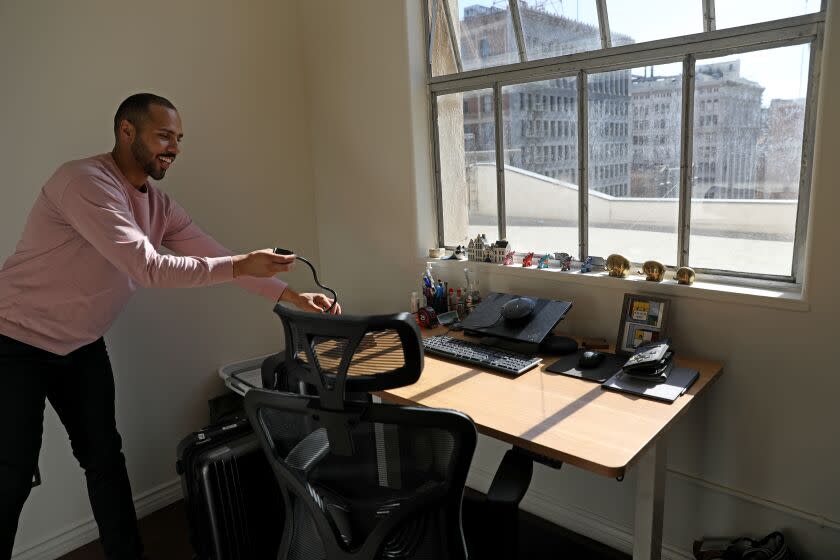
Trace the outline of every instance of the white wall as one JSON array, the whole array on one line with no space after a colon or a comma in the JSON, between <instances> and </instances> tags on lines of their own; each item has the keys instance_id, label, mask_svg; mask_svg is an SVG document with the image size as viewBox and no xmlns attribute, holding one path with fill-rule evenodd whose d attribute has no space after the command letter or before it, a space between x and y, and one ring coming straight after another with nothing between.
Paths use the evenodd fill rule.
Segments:
<instances>
[{"instance_id":1,"label":"white wall","mask_svg":"<svg viewBox=\"0 0 840 560\"><path fill-rule=\"evenodd\" d=\"M147 90L169 97L180 110L184 127L183 152L161 185L192 213L195 221L235 251L284 245L318 261L309 147L305 139L305 109L297 22L290 2L205 0L122 2L103 0L56 2L19 0L0 2L0 165L3 202L0 206L0 254L4 259L13 249L33 200L44 182L61 162L110 150L113 144L112 119L118 103L129 94ZM107 337L116 374L118 419L135 496L140 499L141 513L178 497L174 450L179 439L207 422L206 398L224 392L215 370L219 365L279 349L280 325L269 302L230 286L195 290L149 290L138 293ZM49 406L40 463L44 481L26 503L16 543L19 558L50 558L81 538L95 538L82 474L71 454L64 431ZM301 287L312 287L305 268L291 275Z\"/></svg>"},{"instance_id":2,"label":"white wall","mask_svg":"<svg viewBox=\"0 0 840 560\"><path fill-rule=\"evenodd\" d=\"M406 308L417 277L416 260L419 247L429 247L436 242L430 217L432 201L426 137L421 135L416 145L413 130L427 125L426 108L412 103L412 95L423 94L423 75L407 67L407 36L422 42L422 29L406 29L402 2L367 0L359 2L305 2L300 4L302 49L309 116L310 147L313 161L320 255L323 263L322 281L334 283L348 312L383 312ZM418 207L424 220L418 224Z\"/></svg>"},{"instance_id":3,"label":"white wall","mask_svg":"<svg viewBox=\"0 0 840 560\"><path fill-rule=\"evenodd\" d=\"M835 280L840 269L833 251L840 233L835 216L840 200L835 178L840 175L840 107L832 101L840 96L840 14L829 23L835 38L826 38L807 276L808 311L768 306L747 298L695 299L690 290L673 300L672 333L680 353L724 361L727 373L679 422L672 434L664 538L677 557L688 557L692 538L720 534L762 536L774 529L783 529L804 558L833 558L840 547L840 496L836 475L840 454L836 437L836 404L840 383L833 352L840 309ZM416 286L423 259L410 259L435 243L428 198L432 188L429 178L427 103L424 87L421 10L417 1L366 0L361 2L307 5L301 10L307 96L313 109L311 126L320 244L326 278L337 279L354 312L405 308L405 298ZM626 548L626 535L632 526L633 472L622 484L569 467L557 472L538 469L524 507ZM502 275L485 277L482 288L574 299L575 307L564 327L582 334L614 338L624 287L621 283L584 285L544 280L536 274L531 279ZM471 479L479 488L494 470L504 448L484 439ZM423 202L415 222L414 197Z\"/></svg>"}]
</instances>

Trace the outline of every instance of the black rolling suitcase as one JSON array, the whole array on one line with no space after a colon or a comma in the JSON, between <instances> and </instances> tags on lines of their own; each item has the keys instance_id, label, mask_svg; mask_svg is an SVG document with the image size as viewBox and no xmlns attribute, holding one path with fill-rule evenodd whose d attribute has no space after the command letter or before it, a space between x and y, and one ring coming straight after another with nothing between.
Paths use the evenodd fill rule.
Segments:
<instances>
[{"instance_id":1,"label":"black rolling suitcase","mask_svg":"<svg viewBox=\"0 0 840 560\"><path fill-rule=\"evenodd\" d=\"M257 439L245 417L235 417L205 428L183 439L178 446L176 469L181 478L185 504L188 516L191 543L194 551L194 560L275 560L282 534L284 515L284 507L280 491L269 464Z\"/></svg>"}]
</instances>

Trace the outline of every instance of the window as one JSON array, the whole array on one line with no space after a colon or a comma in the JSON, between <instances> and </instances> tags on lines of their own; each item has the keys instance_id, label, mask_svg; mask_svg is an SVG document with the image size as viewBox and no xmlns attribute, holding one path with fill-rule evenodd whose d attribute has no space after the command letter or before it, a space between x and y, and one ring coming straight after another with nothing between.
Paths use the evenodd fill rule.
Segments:
<instances>
[{"instance_id":1,"label":"window","mask_svg":"<svg viewBox=\"0 0 840 560\"><path fill-rule=\"evenodd\" d=\"M817 73L810 65L821 44L825 15L815 0L791 4L785 0L640 0L631 4L617 0L581 0L575 3L489 0L426 0L430 8L429 89L433 103L439 241L448 246L463 244L480 233L509 240L518 251L566 252L582 256L621 253L636 264L653 258L670 266L690 266L706 274L801 282L808 216ZM656 25L651 25L650 13L657 13Z\"/></svg>"}]
</instances>

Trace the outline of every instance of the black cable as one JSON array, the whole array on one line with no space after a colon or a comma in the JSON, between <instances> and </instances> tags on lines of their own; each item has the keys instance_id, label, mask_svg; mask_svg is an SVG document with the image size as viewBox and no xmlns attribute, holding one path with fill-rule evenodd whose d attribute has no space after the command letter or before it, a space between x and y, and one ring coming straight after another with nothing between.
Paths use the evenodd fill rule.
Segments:
<instances>
[{"instance_id":1,"label":"black cable","mask_svg":"<svg viewBox=\"0 0 840 560\"><path fill-rule=\"evenodd\" d=\"M336 305L338 300L336 292L332 289L323 285L319 281L315 267L304 257L297 255L292 251L280 248L275 248L274 250L275 254L286 255L295 255L295 259L302 261L311 268L315 282L320 288L329 292L333 295L333 300L332 305L324 312L330 313Z\"/></svg>"}]
</instances>

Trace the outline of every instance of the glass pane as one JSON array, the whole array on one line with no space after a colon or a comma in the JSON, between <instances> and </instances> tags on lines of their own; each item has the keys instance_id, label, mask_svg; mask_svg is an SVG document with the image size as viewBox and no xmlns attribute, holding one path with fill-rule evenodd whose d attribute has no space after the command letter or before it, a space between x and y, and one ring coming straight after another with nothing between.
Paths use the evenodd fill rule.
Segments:
<instances>
[{"instance_id":1,"label":"glass pane","mask_svg":"<svg viewBox=\"0 0 840 560\"><path fill-rule=\"evenodd\" d=\"M457 68L450 40L449 29L447 24L443 7L443 2L449 0L428 0L429 12L428 16L430 20L431 48L430 52L431 58L430 62L432 71L432 76L437 76L457 73Z\"/></svg>"},{"instance_id":2,"label":"glass pane","mask_svg":"<svg viewBox=\"0 0 840 560\"><path fill-rule=\"evenodd\" d=\"M468 70L490 67L519 62L519 54L512 19L507 0L460 0L456 3L450 0L452 6L457 5L457 10L453 10L453 18L458 16L460 24L460 32L459 43L463 69Z\"/></svg>"},{"instance_id":3,"label":"glass pane","mask_svg":"<svg viewBox=\"0 0 840 560\"><path fill-rule=\"evenodd\" d=\"M437 115L443 210L444 239L446 245L468 245L468 240L483 232L491 242L496 237L498 230L494 109L492 88L437 96Z\"/></svg>"},{"instance_id":4,"label":"glass pane","mask_svg":"<svg viewBox=\"0 0 840 560\"><path fill-rule=\"evenodd\" d=\"M796 16L819 11L821 6L820 0L716 0L715 7L716 28L720 29L745 25Z\"/></svg>"},{"instance_id":5,"label":"glass pane","mask_svg":"<svg viewBox=\"0 0 840 560\"><path fill-rule=\"evenodd\" d=\"M691 217L690 264L697 267L787 276L791 274L793 246L796 219L810 45L799 45L697 61L694 114L694 163Z\"/></svg>"},{"instance_id":6,"label":"glass pane","mask_svg":"<svg viewBox=\"0 0 840 560\"><path fill-rule=\"evenodd\" d=\"M617 46L703 32L702 0L637 0L632 2L625 0L607 0L607 9L611 32L612 45Z\"/></svg>"},{"instance_id":7,"label":"glass pane","mask_svg":"<svg viewBox=\"0 0 840 560\"><path fill-rule=\"evenodd\" d=\"M502 89L505 157L505 199L508 239L516 252L534 251L538 253L563 252L576 256L578 243L578 121L577 80L574 76L537 82L507 86Z\"/></svg>"},{"instance_id":8,"label":"glass pane","mask_svg":"<svg viewBox=\"0 0 840 560\"><path fill-rule=\"evenodd\" d=\"M679 184L682 76L680 63L589 75L588 81L589 149L588 181L589 189L589 254L605 257L613 253L621 254L633 262L656 260L670 266L676 263Z\"/></svg>"},{"instance_id":9,"label":"glass pane","mask_svg":"<svg viewBox=\"0 0 840 560\"><path fill-rule=\"evenodd\" d=\"M532 60L600 49L601 47L597 10L594 0L585 0L571 3L560 0L545 0L541 2L520 2L520 18L522 22L528 60Z\"/></svg>"}]
</instances>

